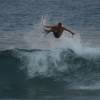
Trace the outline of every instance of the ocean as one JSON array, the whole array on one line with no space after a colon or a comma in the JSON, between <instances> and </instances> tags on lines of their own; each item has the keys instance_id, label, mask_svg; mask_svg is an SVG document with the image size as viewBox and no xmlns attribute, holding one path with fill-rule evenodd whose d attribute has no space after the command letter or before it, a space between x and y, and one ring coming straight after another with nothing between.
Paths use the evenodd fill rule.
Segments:
<instances>
[{"instance_id":1,"label":"ocean","mask_svg":"<svg viewBox=\"0 0 100 100\"><path fill-rule=\"evenodd\" d=\"M99 100L100 98L100 19L100 0L0 0L0 100ZM62 22L65 27L71 30L76 33L73 37L68 32L64 32L60 38L56 39L51 32L48 36L44 31L44 25L55 25L59 22Z\"/></svg>"}]
</instances>

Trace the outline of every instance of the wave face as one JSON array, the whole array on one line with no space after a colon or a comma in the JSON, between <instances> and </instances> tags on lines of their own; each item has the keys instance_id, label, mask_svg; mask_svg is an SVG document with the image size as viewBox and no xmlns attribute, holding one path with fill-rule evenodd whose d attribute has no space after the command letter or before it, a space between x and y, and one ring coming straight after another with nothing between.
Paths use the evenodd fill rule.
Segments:
<instances>
[{"instance_id":1,"label":"wave face","mask_svg":"<svg viewBox=\"0 0 100 100\"><path fill-rule=\"evenodd\" d=\"M0 98L5 97L5 98L8 97L6 98L11 97L18 97L16 96L20 97L25 95L23 94L27 93L25 91L25 87L24 89L25 85L25 79L26 75L25 74L25 70L20 70L21 65L22 67L22 63L21 61L16 55L13 50L7 50L5 51L0 51Z\"/></svg>"},{"instance_id":2,"label":"wave face","mask_svg":"<svg viewBox=\"0 0 100 100\"><path fill-rule=\"evenodd\" d=\"M33 97L39 95L49 95L51 94L56 95L60 94L58 95L64 94L67 89L99 89L100 87L99 83L100 83L99 79L100 79L100 54L91 56L87 55L80 55L76 53L72 50L71 49L63 50L43 50L37 49L31 50L19 49L15 49L13 50L0 51L0 80L1 78L0 87L0 95L1 97L5 96L10 97ZM54 93L53 91L54 89Z\"/></svg>"}]
</instances>

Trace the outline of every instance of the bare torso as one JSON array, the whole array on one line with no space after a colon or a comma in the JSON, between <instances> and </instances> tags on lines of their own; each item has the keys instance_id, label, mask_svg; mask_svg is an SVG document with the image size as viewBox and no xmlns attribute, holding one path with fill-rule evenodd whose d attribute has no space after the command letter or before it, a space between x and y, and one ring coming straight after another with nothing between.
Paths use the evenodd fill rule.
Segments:
<instances>
[{"instance_id":1,"label":"bare torso","mask_svg":"<svg viewBox=\"0 0 100 100\"><path fill-rule=\"evenodd\" d=\"M51 30L56 38L59 38L62 34L64 30L64 28L62 27L55 26L51 28Z\"/></svg>"},{"instance_id":2,"label":"bare torso","mask_svg":"<svg viewBox=\"0 0 100 100\"><path fill-rule=\"evenodd\" d=\"M50 29L54 32L60 33L63 33L64 29L63 27L61 27L55 26Z\"/></svg>"}]
</instances>

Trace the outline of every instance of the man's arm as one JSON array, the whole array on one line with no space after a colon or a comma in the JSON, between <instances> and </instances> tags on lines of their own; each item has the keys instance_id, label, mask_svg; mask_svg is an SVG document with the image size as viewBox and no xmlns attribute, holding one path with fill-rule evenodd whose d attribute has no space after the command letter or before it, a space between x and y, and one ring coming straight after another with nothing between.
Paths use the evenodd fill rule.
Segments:
<instances>
[{"instance_id":1,"label":"man's arm","mask_svg":"<svg viewBox=\"0 0 100 100\"><path fill-rule=\"evenodd\" d=\"M52 28L54 26L47 26L45 25L46 28Z\"/></svg>"},{"instance_id":2,"label":"man's arm","mask_svg":"<svg viewBox=\"0 0 100 100\"><path fill-rule=\"evenodd\" d=\"M64 28L64 30L70 32L73 36L75 33L68 29Z\"/></svg>"}]
</instances>

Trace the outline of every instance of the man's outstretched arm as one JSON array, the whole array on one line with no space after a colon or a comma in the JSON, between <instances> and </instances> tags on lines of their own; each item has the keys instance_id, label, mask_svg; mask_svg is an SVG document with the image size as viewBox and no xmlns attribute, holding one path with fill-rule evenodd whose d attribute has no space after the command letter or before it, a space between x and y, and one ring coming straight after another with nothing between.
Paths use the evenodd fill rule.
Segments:
<instances>
[{"instance_id":1,"label":"man's outstretched arm","mask_svg":"<svg viewBox=\"0 0 100 100\"><path fill-rule=\"evenodd\" d=\"M54 26L47 26L45 25L46 28L52 28Z\"/></svg>"},{"instance_id":2,"label":"man's outstretched arm","mask_svg":"<svg viewBox=\"0 0 100 100\"><path fill-rule=\"evenodd\" d=\"M64 30L70 32L73 36L75 33L68 29L64 28Z\"/></svg>"}]
</instances>

